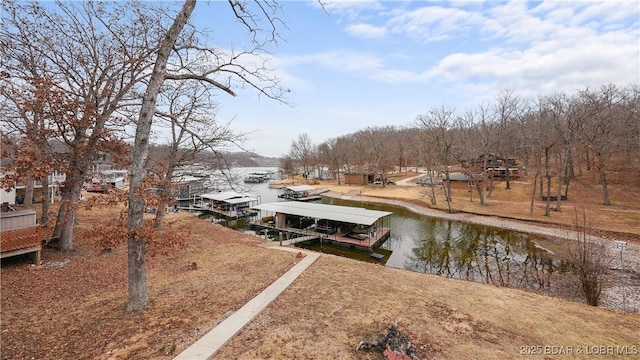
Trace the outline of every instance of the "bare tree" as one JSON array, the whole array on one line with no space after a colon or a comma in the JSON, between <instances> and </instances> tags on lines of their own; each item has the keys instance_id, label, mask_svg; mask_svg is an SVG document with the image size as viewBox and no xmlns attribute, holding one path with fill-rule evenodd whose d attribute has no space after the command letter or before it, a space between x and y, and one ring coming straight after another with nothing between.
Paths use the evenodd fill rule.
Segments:
<instances>
[{"instance_id":1,"label":"bare tree","mask_svg":"<svg viewBox=\"0 0 640 360\"><path fill-rule=\"evenodd\" d=\"M184 81L202 81L231 95L236 95L231 88L234 81L253 88L263 95L271 99L281 99L284 91L278 84L278 80L266 74L267 70L261 66L250 68L242 63L243 55L255 57L265 43L256 36L262 32L268 33L267 41L275 41L277 36L277 26L280 21L275 14L278 9L277 4L270 2L248 2L228 1L235 16L251 35L255 47L252 51L226 54L203 47L194 42L197 38L196 30L190 27L185 31L196 4L196 0L186 0L167 31L163 35L158 45L153 68L144 94L137 123L132 162L132 175L130 184L128 221L129 297L127 309L131 311L143 310L149 303L146 280L145 253L146 243L143 220L145 164L147 160L151 127L156 111L157 97L165 80ZM205 59L188 67L182 66L193 56L186 56L193 51L200 55L195 58ZM260 30L264 24L259 24L260 19L266 19L266 24L271 30ZM172 53L178 61L169 68L168 66Z\"/></svg>"},{"instance_id":2,"label":"bare tree","mask_svg":"<svg viewBox=\"0 0 640 360\"><path fill-rule=\"evenodd\" d=\"M524 108L521 99L510 90L506 90L497 97L497 103L495 107L496 116L499 126L500 137L499 148L504 158L506 189L511 189L510 178L510 169L512 166L511 156L513 153L513 144L518 142L513 138L517 131L514 125L517 120L522 117Z\"/></svg>"},{"instance_id":3,"label":"bare tree","mask_svg":"<svg viewBox=\"0 0 640 360\"><path fill-rule=\"evenodd\" d=\"M427 131L431 136L432 141L437 150L437 156L441 165L445 175L444 184L445 196L449 212L452 212L451 204L452 200L451 189L450 171L449 168L451 164L454 139L451 131L454 120L454 109L443 106L442 107L430 109L427 114L417 116L418 127Z\"/></svg>"},{"instance_id":4,"label":"bare tree","mask_svg":"<svg viewBox=\"0 0 640 360\"><path fill-rule=\"evenodd\" d=\"M383 187L386 187L387 178L387 174L392 168L397 152L391 148L394 143L393 139L395 129L389 125L388 127L366 128L362 133L365 137L368 151L369 167L369 171L373 173L376 178L379 179Z\"/></svg>"},{"instance_id":5,"label":"bare tree","mask_svg":"<svg viewBox=\"0 0 640 360\"><path fill-rule=\"evenodd\" d=\"M281 157L280 158L279 163L279 168L281 173L286 176L291 176L295 175L296 171L295 168L294 159L289 156L290 155L286 155Z\"/></svg>"},{"instance_id":6,"label":"bare tree","mask_svg":"<svg viewBox=\"0 0 640 360\"><path fill-rule=\"evenodd\" d=\"M42 205L40 223L47 224L49 220L50 197L47 192L49 188L49 175L55 170L63 170L65 165L64 158L64 153L54 151L54 145L48 138L57 134L59 130L56 124L62 123L68 112L73 110L75 106L70 102L65 93L54 88L52 82L41 78L33 77L25 84L17 84L10 81L2 82L1 95L7 105L3 107L3 116L5 121L3 127L7 134L15 134L20 139L15 146L11 147L9 152L3 150L4 156L13 158L11 167L4 169L16 176L4 176L5 186L15 187L17 181L26 183L23 203L29 208L34 201L34 181L40 181L42 186ZM6 183L10 179L10 184Z\"/></svg>"},{"instance_id":7,"label":"bare tree","mask_svg":"<svg viewBox=\"0 0 640 360\"><path fill-rule=\"evenodd\" d=\"M174 200L174 173L176 169L192 162L200 152L207 151L217 159L223 159L221 151L231 146L240 148L243 140L243 134L236 134L230 128L230 123L222 123L215 120L216 104L213 100L211 90L205 82L180 82L165 85L158 98L159 106L156 112L157 117L166 123L165 132L169 132L168 146L156 147L155 156L149 156L149 168L153 173L157 181L158 195L154 225L157 229L162 227L166 207Z\"/></svg>"},{"instance_id":8,"label":"bare tree","mask_svg":"<svg viewBox=\"0 0 640 360\"><path fill-rule=\"evenodd\" d=\"M307 133L298 134L298 138L292 142L290 149L289 156L297 162L302 168L304 177L306 178L310 175L313 165L314 157L316 156L317 148L312 142L311 139Z\"/></svg>"},{"instance_id":9,"label":"bare tree","mask_svg":"<svg viewBox=\"0 0 640 360\"><path fill-rule=\"evenodd\" d=\"M616 142L621 136L624 131L620 125L625 117L624 98L622 90L616 86L612 85L604 86L597 90L587 89L580 91L581 105L588 109L589 113L585 121L585 125L582 132L582 138L587 147L595 154L596 158L595 166L598 170L600 183L603 191L603 204L608 206L611 205L607 174L607 163L612 155L616 150Z\"/></svg>"},{"instance_id":10,"label":"bare tree","mask_svg":"<svg viewBox=\"0 0 640 360\"><path fill-rule=\"evenodd\" d=\"M109 5L97 2L60 2L52 6L43 6L37 2L3 2L1 37L3 41L2 51L3 65L14 78L25 80L36 75L50 80L57 90L63 91L75 102L76 107L63 122L58 124L60 132L53 136L66 146L67 158L66 179L62 192L62 201L58 212L55 235L59 237L61 250L73 250L72 238L76 204L83 184L89 173L90 165L100 151L112 147L108 144L119 139L113 134L125 125L123 118L116 115L121 108L136 101L136 86L147 76L150 56L155 52L162 22L158 19L159 10L146 3L139 3L132 9L123 3ZM24 64L29 64L29 72L23 72Z\"/></svg>"},{"instance_id":11,"label":"bare tree","mask_svg":"<svg viewBox=\"0 0 640 360\"><path fill-rule=\"evenodd\" d=\"M576 232L576 242L570 245L568 249L569 253L570 261L574 267L580 284L582 293L587 303L592 306L598 306L608 265L607 262L608 256L605 246L591 238L591 234L593 227L588 218L586 212L582 213L581 220L576 212L574 223Z\"/></svg>"}]
</instances>

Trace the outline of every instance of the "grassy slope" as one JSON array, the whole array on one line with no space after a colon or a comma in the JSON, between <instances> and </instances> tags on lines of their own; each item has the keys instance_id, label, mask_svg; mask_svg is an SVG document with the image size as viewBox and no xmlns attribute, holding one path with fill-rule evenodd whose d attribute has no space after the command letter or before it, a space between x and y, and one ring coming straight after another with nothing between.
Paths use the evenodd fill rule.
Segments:
<instances>
[{"instance_id":1,"label":"grassy slope","mask_svg":"<svg viewBox=\"0 0 640 360\"><path fill-rule=\"evenodd\" d=\"M215 359L238 358L249 359L272 358L282 359L299 358L309 359L340 358L376 359L373 354L354 349L361 340L373 341L378 334L398 318L402 319L400 329L410 335L422 358L459 359L463 358L486 359L519 358L520 346L531 345L554 346L639 345L640 316L620 313L541 296L514 289L506 289L409 272L327 255L323 256L297 280L292 287L225 347Z\"/></svg>"}]
</instances>

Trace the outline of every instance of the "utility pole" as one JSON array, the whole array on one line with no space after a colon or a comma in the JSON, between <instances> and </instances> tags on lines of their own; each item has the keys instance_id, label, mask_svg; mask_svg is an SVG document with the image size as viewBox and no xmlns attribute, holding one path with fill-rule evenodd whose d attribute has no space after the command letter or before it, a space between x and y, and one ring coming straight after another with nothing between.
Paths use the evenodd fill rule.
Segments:
<instances>
[{"instance_id":1,"label":"utility pole","mask_svg":"<svg viewBox=\"0 0 640 360\"><path fill-rule=\"evenodd\" d=\"M624 279L623 280L624 273L623 252L624 251L626 250L627 242L621 241L616 241L614 242L616 249L620 249L620 257L621 271L620 280L622 291L623 307L623 311L626 312L626 300L625 296Z\"/></svg>"}]
</instances>

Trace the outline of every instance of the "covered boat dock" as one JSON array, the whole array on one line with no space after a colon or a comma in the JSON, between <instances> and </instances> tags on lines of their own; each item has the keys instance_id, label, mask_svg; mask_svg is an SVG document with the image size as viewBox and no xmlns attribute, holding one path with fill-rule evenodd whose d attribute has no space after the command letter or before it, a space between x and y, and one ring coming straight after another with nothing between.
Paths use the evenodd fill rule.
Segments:
<instances>
[{"instance_id":1,"label":"covered boat dock","mask_svg":"<svg viewBox=\"0 0 640 360\"><path fill-rule=\"evenodd\" d=\"M182 207L180 209L209 213L226 218L234 219L255 214L250 208L259 203L257 199L248 194L231 191L224 191L226 192L209 193L196 196L193 202L188 208Z\"/></svg>"},{"instance_id":2,"label":"covered boat dock","mask_svg":"<svg viewBox=\"0 0 640 360\"><path fill-rule=\"evenodd\" d=\"M261 218L252 224L258 227L279 232L306 240L318 239L339 245L362 249L369 250L385 240L390 235L390 218L391 212L372 210L361 208L294 201L280 202L263 204L251 207L261 212Z\"/></svg>"},{"instance_id":3,"label":"covered boat dock","mask_svg":"<svg viewBox=\"0 0 640 360\"><path fill-rule=\"evenodd\" d=\"M316 187L307 185L289 185L278 189L278 197L288 200L305 201L312 201L321 199L321 193L328 191L324 189L317 189Z\"/></svg>"}]
</instances>

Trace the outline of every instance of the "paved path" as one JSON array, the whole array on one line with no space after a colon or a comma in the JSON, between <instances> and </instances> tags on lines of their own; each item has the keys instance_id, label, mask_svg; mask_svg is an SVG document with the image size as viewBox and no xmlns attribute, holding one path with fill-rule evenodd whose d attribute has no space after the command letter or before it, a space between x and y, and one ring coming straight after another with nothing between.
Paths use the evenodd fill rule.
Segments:
<instances>
[{"instance_id":1,"label":"paved path","mask_svg":"<svg viewBox=\"0 0 640 360\"><path fill-rule=\"evenodd\" d=\"M231 315L177 356L173 360L191 360L210 359L235 335L250 322L260 313L287 288L292 284L294 280L321 255L318 253L305 251L306 256L272 284L237 311ZM276 249L294 252L298 253L301 250L282 247ZM276 247L269 246L271 249Z\"/></svg>"}]
</instances>

